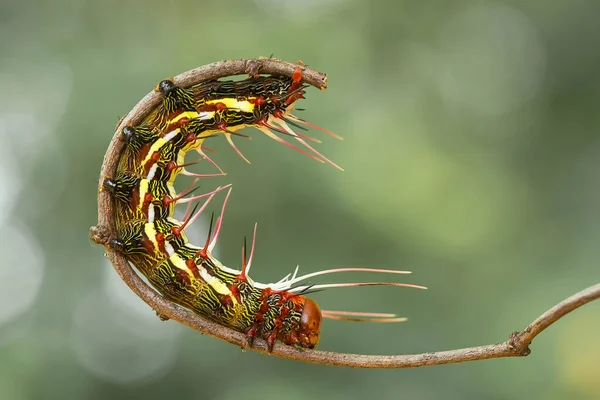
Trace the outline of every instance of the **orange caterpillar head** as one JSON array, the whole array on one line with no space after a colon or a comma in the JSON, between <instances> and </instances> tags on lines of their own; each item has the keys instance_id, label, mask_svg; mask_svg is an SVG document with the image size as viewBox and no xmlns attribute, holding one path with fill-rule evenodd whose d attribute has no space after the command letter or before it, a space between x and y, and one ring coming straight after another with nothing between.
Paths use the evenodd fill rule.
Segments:
<instances>
[{"instance_id":1,"label":"orange caterpillar head","mask_svg":"<svg viewBox=\"0 0 600 400\"><path fill-rule=\"evenodd\" d=\"M320 336L320 329L322 320L322 316L320 308L314 300L305 297L304 305L297 334L299 339L299 343L302 347L313 348L317 346Z\"/></svg>"},{"instance_id":2,"label":"orange caterpillar head","mask_svg":"<svg viewBox=\"0 0 600 400\"><path fill-rule=\"evenodd\" d=\"M281 339L285 344L294 345L305 348L315 348L319 342L322 317L321 310L315 301L309 298L299 296L300 304L298 305L302 306L302 313L297 328L285 333Z\"/></svg>"}]
</instances>

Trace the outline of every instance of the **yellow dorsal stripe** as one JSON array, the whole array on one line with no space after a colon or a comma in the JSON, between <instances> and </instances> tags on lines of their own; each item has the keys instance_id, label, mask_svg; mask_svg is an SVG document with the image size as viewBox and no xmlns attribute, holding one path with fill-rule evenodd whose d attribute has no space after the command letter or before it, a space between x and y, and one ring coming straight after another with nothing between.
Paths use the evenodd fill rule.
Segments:
<instances>
[{"instance_id":1,"label":"yellow dorsal stripe","mask_svg":"<svg viewBox=\"0 0 600 400\"><path fill-rule=\"evenodd\" d=\"M198 113L194 111L185 111L178 114L172 119L168 121L168 125L173 124L177 122L181 119L183 118L194 119L198 117Z\"/></svg>"},{"instance_id":2,"label":"yellow dorsal stripe","mask_svg":"<svg viewBox=\"0 0 600 400\"><path fill-rule=\"evenodd\" d=\"M162 148L163 145L167 143L163 138L158 138L152 145L149 150L141 165L145 167L146 164L150 159L154 153Z\"/></svg>"},{"instance_id":3,"label":"yellow dorsal stripe","mask_svg":"<svg viewBox=\"0 0 600 400\"><path fill-rule=\"evenodd\" d=\"M185 260L176 253L173 253L169 258L172 264L177 268L181 270L186 271L191 278L193 278L192 270L191 272L185 263Z\"/></svg>"},{"instance_id":4,"label":"yellow dorsal stripe","mask_svg":"<svg viewBox=\"0 0 600 400\"><path fill-rule=\"evenodd\" d=\"M179 133L180 129L178 128L170 132L169 132L162 137L157 139L152 145L149 150L145 158L142 163L142 166L146 164L155 152L159 151L162 147L178 133ZM198 113L193 111L186 111L178 114L172 119L167 122L168 125L174 124L183 118L194 119L199 117Z\"/></svg>"},{"instance_id":5,"label":"yellow dorsal stripe","mask_svg":"<svg viewBox=\"0 0 600 400\"><path fill-rule=\"evenodd\" d=\"M227 285L216 277L210 275L204 267L200 266L198 268L200 275L204 281L214 289L217 293L228 296L232 299L233 304L237 305L238 303L237 299L233 295ZM173 265L177 268L185 272L189 275L191 279L195 278L192 271L188 268L185 261L178 253L173 253L169 258Z\"/></svg>"},{"instance_id":6,"label":"yellow dorsal stripe","mask_svg":"<svg viewBox=\"0 0 600 400\"><path fill-rule=\"evenodd\" d=\"M150 222L145 224L144 229L146 235L148 239L152 242L156 249L158 247L158 243L156 239L156 233L157 233L154 226L154 223Z\"/></svg>"},{"instance_id":7,"label":"yellow dorsal stripe","mask_svg":"<svg viewBox=\"0 0 600 400\"><path fill-rule=\"evenodd\" d=\"M139 185L139 210L141 210L142 205L143 205L146 193L148 192L149 182L147 179L141 179Z\"/></svg>"},{"instance_id":8,"label":"yellow dorsal stripe","mask_svg":"<svg viewBox=\"0 0 600 400\"><path fill-rule=\"evenodd\" d=\"M228 108L233 109L237 109L243 112L253 112L255 105L248 101L239 101L234 98L220 98L222 99L217 99L206 101L206 104L211 104L222 103Z\"/></svg>"}]
</instances>

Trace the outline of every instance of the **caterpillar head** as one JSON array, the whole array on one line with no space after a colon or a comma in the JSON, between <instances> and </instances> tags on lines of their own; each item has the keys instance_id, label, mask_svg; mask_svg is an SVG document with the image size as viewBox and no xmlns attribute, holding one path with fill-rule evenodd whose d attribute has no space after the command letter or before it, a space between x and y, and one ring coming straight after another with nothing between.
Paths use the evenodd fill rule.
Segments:
<instances>
[{"instance_id":1,"label":"caterpillar head","mask_svg":"<svg viewBox=\"0 0 600 400\"><path fill-rule=\"evenodd\" d=\"M319 341L322 316L320 308L314 300L308 298L304 298L304 303L298 327L296 331L290 333L288 338L286 338L285 342L295 344L300 347L312 349L316 347Z\"/></svg>"}]
</instances>

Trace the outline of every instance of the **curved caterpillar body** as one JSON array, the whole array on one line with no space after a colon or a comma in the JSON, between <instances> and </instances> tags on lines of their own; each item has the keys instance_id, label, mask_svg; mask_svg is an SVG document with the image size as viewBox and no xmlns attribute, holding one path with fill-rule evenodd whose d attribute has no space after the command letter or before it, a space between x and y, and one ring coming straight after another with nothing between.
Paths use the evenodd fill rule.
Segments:
<instances>
[{"instance_id":1,"label":"curved caterpillar body","mask_svg":"<svg viewBox=\"0 0 600 400\"><path fill-rule=\"evenodd\" d=\"M419 286L387 282L311 285L300 282L318 275L336 272L360 271L401 273L405 271L348 268L318 272L298 277L297 270L276 283L266 284L255 282L248 276L254 250L254 241L248 258L244 246L242 270L238 271L226 267L211 255L220 232L223 214L231 189L229 184L206 194L195 194L192 186L179 193L174 189L174 181L179 174L194 176L197 180L203 177L224 175L223 171L207 155L202 143L209 138L224 136L239 155L247 161L233 142L233 136L248 137L236 131L248 125L257 128L270 137L318 161L339 167L310 146L306 141L316 140L292 130L291 125L301 129L313 125L290 114L297 100L303 98L305 87L302 83L302 67L298 66L291 76L258 76L239 81L210 80L188 88L176 86L172 80L161 81L156 89L162 96L161 104L152 111L139 126L125 126L121 133L121 139L126 142L115 176L104 180L103 188L111 193L115 200L115 222L117 237L110 241L110 246L123 252L128 261L136 267L163 296L201 315L246 334L251 344L255 337L265 338L271 351L275 341L306 348L314 348L318 343L322 318L380 321L401 321L390 314L328 312L320 310L317 303L304 296L313 291L328 287L375 285ZM195 221L211 200L224 189L228 189L221 215L214 224L212 219L206 243L201 247L190 244L185 234L185 228ZM217 173L201 175L187 171L184 156L193 149L217 169ZM189 204L182 222L173 217L175 204ZM281 138L275 132L291 137L302 145L302 149Z\"/></svg>"}]
</instances>

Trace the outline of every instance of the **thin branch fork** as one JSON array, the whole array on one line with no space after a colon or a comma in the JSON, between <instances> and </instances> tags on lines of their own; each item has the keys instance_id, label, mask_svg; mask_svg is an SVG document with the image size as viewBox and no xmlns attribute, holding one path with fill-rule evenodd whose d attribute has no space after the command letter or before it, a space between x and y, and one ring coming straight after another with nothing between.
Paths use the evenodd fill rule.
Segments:
<instances>
[{"instance_id":1,"label":"thin branch fork","mask_svg":"<svg viewBox=\"0 0 600 400\"><path fill-rule=\"evenodd\" d=\"M295 360L319 364L360 368L412 368L496 358L526 356L530 354L529 346L535 337L562 317L587 303L600 298L600 284L596 284L573 295L545 312L521 331L512 333L507 341L501 343L446 351L408 355L392 355L386 356L339 353L314 350L298 350L291 346L276 344L271 355ZM90 229L91 238L94 242L105 246L108 258L123 281L163 319L171 319L201 332L244 348L248 346L246 335L206 319L166 299L144 282L135 272L122 254L107 245L110 239L115 237L116 232L114 224L114 207L112 197L101 186L104 179L115 175L118 161L124 145L119 136L123 126L139 124L160 101L160 94L151 91L121 120L105 155L100 175L98 193L98 225ZM226 76L246 74L250 75L271 74L290 76L298 65L274 59L241 59L214 63L188 71L174 78L175 84L187 87L211 79L218 79ZM328 84L326 75L303 66L303 82L324 90ZM268 353L266 342L256 339L252 349L262 353Z\"/></svg>"}]
</instances>

